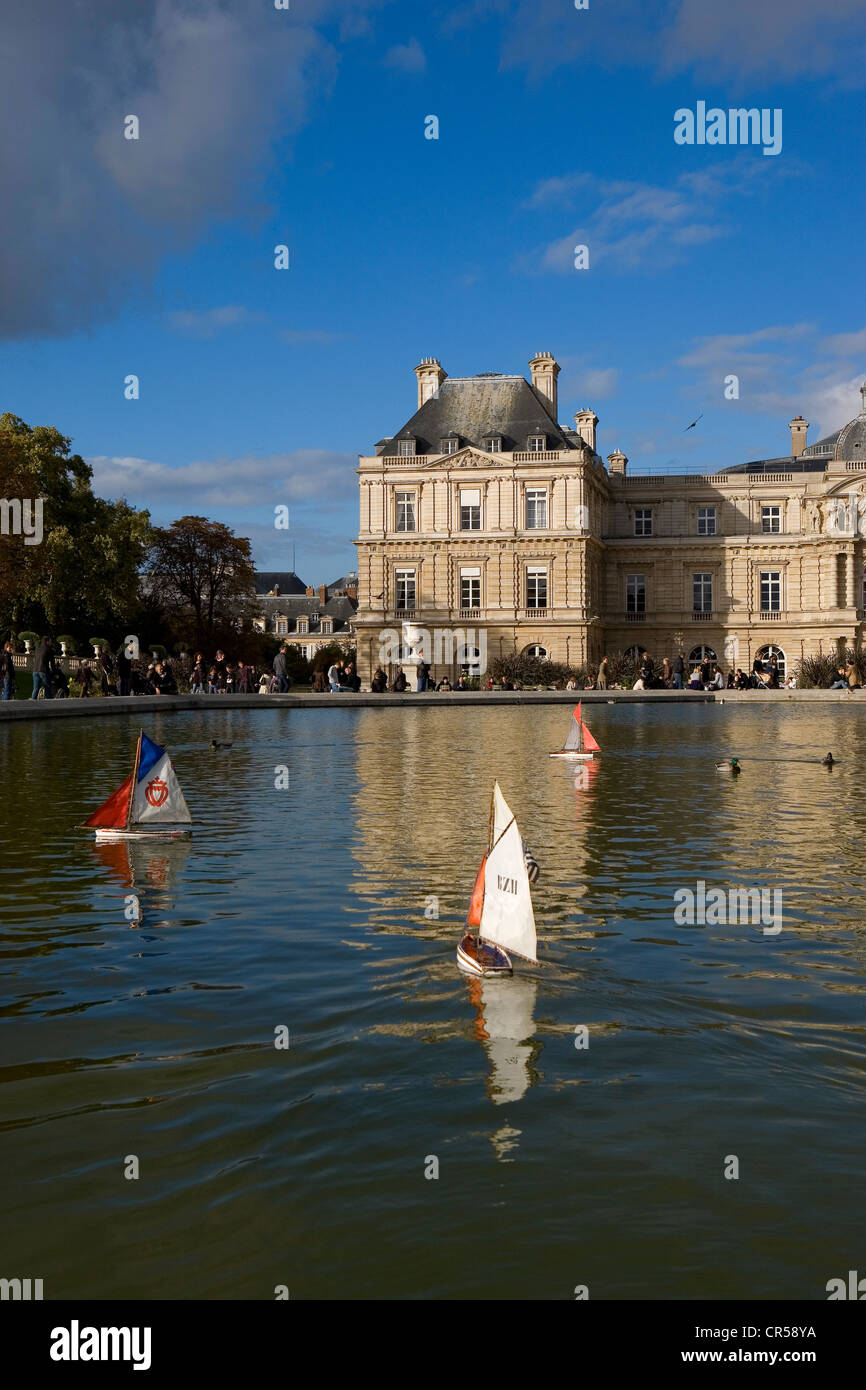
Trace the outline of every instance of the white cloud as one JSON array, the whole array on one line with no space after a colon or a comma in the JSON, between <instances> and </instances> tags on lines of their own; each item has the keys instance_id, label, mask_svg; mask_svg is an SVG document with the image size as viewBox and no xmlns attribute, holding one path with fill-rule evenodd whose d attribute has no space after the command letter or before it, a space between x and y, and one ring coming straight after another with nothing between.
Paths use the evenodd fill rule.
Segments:
<instances>
[{"instance_id":1,"label":"white cloud","mask_svg":"<svg viewBox=\"0 0 866 1390\"><path fill-rule=\"evenodd\" d=\"M407 44L392 46L386 53L383 60L385 66L409 73L423 72L426 67L426 56L418 40L413 37Z\"/></svg>"},{"instance_id":2,"label":"white cloud","mask_svg":"<svg viewBox=\"0 0 866 1390\"><path fill-rule=\"evenodd\" d=\"M179 331L200 337L212 337L224 329L242 327L266 321L266 315L253 312L240 305L227 305L207 310L196 311L192 310L175 311L169 315L169 323Z\"/></svg>"},{"instance_id":3,"label":"white cloud","mask_svg":"<svg viewBox=\"0 0 866 1390\"><path fill-rule=\"evenodd\" d=\"M169 504L180 513L199 514L212 509L243 509L246 513L260 508L269 513L279 504L300 504L313 500L339 505L356 497L355 456L323 450L311 449L267 456L247 456L200 461L174 466L143 458L98 456L87 459L93 470L93 488L97 494L110 497L124 496L136 505L162 509Z\"/></svg>"}]
</instances>

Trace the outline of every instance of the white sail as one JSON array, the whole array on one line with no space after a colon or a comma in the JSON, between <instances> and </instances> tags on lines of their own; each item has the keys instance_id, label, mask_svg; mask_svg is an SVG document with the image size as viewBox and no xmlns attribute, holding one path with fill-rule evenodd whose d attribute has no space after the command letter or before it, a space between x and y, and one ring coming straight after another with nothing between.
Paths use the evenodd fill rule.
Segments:
<instances>
[{"instance_id":1,"label":"white sail","mask_svg":"<svg viewBox=\"0 0 866 1390\"><path fill-rule=\"evenodd\" d=\"M498 840L514 817L501 791L497 780L494 785L493 796L493 818L492 833L490 842L491 846Z\"/></svg>"},{"instance_id":2,"label":"white sail","mask_svg":"<svg viewBox=\"0 0 866 1390\"><path fill-rule=\"evenodd\" d=\"M515 820L512 816L506 830L494 842L486 860L484 900L479 931L480 937L537 964L536 948L537 940L533 908L521 837ZM508 812L507 805L499 792L502 807ZM495 803L498 785L493 793Z\"/></svg>"},{"instance_id":3,"label":"white sail","mask_svg":"<svg viewBox=\"0 0 866 1390\"><path fill-rule=\"evenodd\" d=\"M583 747L582 731L582 727L573 713L569 732L564 745L564 749L570 751L582 751Z\"/></svg>"},{"instance_id":4,"label":"white sail","mask_svg":"<svg viewBox=\"0 0 866 1390\"><path fill-rule=\"evenodd\" d=\"M144 775L140 772L134 790L129 824L174 823L191 823L191 816L168 754L164 754Z\"/></svg>"}]
</instances>

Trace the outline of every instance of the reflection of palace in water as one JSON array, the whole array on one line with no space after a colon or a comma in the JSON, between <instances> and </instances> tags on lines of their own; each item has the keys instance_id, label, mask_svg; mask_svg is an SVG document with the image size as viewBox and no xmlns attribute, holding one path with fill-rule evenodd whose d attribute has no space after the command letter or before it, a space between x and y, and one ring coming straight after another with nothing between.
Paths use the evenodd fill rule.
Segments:
<instances>
[{"instance_id":1,"label":"reflection of palace in water","mask_svg":"<svg viewBox=\"0 0 866 1390\"><path fill-rule=\"evenodd\" d=\"M518 963L513 977L503 980L465 980L459 975L454 956L485 842L493 781L496 776L542 869L533 897L543 960L546 931L568 923L585 892L589 869L586 849L597 764L548 759L546 745L509 747L510 721L494 709L468 719L461 710L430 710L408 706L404 709L359 710L354 749L357 779L352 815L352 848L357 868L350 888L363 903L370 931L431 942L435 962L424 978L446 979L451 968L462 1018L467 1019L488 1060L487 1095L496 1107L519 1101L538 1078L534 1063L542 1047L535 1035L534 1007L544 970ZM550 748L562 745L571 711L558 706L550 719ZM519 1131L503 1132L492 1142L502 1158L515 1145Z\"/></svg>"}]
</instances>

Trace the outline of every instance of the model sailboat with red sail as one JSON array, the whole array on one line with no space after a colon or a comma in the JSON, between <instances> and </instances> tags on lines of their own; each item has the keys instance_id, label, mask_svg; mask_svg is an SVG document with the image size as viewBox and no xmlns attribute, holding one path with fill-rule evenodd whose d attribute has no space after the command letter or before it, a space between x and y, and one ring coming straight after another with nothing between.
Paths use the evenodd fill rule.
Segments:
<instances>
[{"instance_id":1,"label":"model sailboat with red sail","mask_svg":"<svg viewBox=\"0 0 866 1390\"><path fill-rule=\"evenodd\" d=\"M142 730L139 736L133 771L122 784L84 823L85 828L95 828L96 838L163 838L189 834L190 813L168 753L146 736Z\"/></svg>"},{"instance_id":2,"label":"model sailboat with red sail","mask_svg":"<svg viewBox=\"0 0 866 1390\"><path fill-rule=\"evenodd\" d=\"M471 976L511 975L513 969L509 951L537 965L537 939L530 885L538 876L538 866L520 834L514 817L497 783L494 784L488 830L488 844L477 875L464 934L457 948L457 963L462 972Z\"/></svg>"},{"instance_id":3,"label":"model sailboat with red sail","mask_svg":"<svg viewBox=\"0 0 866 1390\"><path fill-rule=\"evenodd\" d=\"M602 750L583 720L581 703L579 701L572 714L570 729L563 749L549 753L551 757L561 757L573 759L592 759L596 753Z\"/></svg>"}]
</instances>

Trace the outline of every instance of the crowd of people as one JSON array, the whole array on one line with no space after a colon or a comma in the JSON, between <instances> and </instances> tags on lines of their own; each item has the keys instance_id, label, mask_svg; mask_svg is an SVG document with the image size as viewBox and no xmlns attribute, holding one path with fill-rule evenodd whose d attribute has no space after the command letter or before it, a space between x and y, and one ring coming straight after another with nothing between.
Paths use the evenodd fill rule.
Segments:
<instances>
[{"instance_id":1,"label":"crowd of people","mask_svg":"<svg viewBox=\"0 0 866 1390\"><path fill-rule=\"evenodd\" d=\"M114 655L105 647L94 660L82 658L72 676L82 697L101 695L169 695L184 693L198 695L287 693L291 687L288 671L289 647L283 642L270 667L259 671L249 662L229 660L220 648L209 662L200 651L195 653L190 672L176 672L170 659L153 657L149 662L132 660L122 646ZM724 675L718 663L706 656L698 663L687 663L682 652L658 664L643 650L633 690L685 690L705 691L796 688L795 676L782 677L776 655L756 656L748 673L737 666ZM70 678L59 661L51 639L45 636L36 648L32 673L32 699L69 697ZM338 658L315 669L311 688L318 693L360 692L361 684L354 661ZM453 682L446 676L434 682L429 664L422 658L412 669L416 692L478 689L479 681L467 669ZM380 664L371 678L371 693L404 692L410 689L410 678L400 665L390 677ZM0 655L0 687L4 701L16 697L16 678L12 641L7 639ZM862 688L856 667L851 661L839 665L829 689L853 691ZM604 690L614 687L609 656L602 657L595 680L589 680L582 688ZM515 682L502 679L495 687L506 690L519 688ZM492 676L480 688L494 690ZM564 687L569 690L579 689L573 678Z\"/></svg>"},{"instance_id":2,"label":"crowd of people","mask_svg":"<svg viewBox=\"0 0 866 1390\"><path fill-rule=\"evenodd\" d=\"M780 673L778 659L774 653L766 657L756 656L748 673L739 667L731 667L725 675L716 661L705 655L701 661L687 664L681 651L672 661L666 656L658 668L647 651L642 651L637 679L633 683L632 689L665 689L705 691L796 688L796 679L792 674L785 678ZM594 688L607 689L609 658L603 657Z\"/></svg>"}]
</instances>

